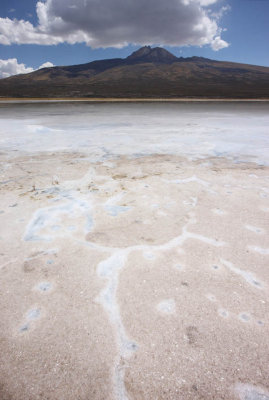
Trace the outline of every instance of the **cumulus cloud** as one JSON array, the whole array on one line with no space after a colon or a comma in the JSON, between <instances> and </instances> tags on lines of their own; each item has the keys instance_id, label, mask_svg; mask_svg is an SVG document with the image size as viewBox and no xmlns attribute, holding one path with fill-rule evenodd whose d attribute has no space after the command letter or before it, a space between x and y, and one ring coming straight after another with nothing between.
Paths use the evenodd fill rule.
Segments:
<instances>
[{"instance_id":1,"label":"cumulus cloud","mask_svg":"<svg viewBox=\"0 0 269 400\"><path fill-rule=\"evenodd\" d=\"M130 43L143 45L147 44L152 45L157 44L177 46L195 45L201 46L209 44L215 50L229 46L226 42L220 38L222 30L219 26L219 18L211 14L208 6L215 4L215 8L219 0L169 0L169 2L162 0L46 0L37 2L36 8L38 23L35 27L28 21L5 18L0 18L0 43L8 45L14 43L30 43L51 45L66 42L71 44L84 42L93 48L102 47L123 47Z\"/></svg>"},{"instance_id":2,"label":"cumulus cloud","mask_svg":"<svg viewBox=\"0 0 269 400\"><path fill-rule=\"evenodd\" d=\"M13 59L8 59L6 60L0 59L0 78L6 78L13 75L29 73L34 71L35 70L31 67L27 67L22 63L18 63L17 59L15 58L11 58ZM39 69L47 67L52 67L53 65L51 62L47 62L43 64L37 69Z\"/></svg>"},{"instance_id":3,"label":"cumulus cloud","mask_svg":"<svg viewBox=\"0 0 269 400\"><path fill-rule=\"evenodd\" d=\"M6 45L15 44L37 44L46 45L57 44L62 41L58 38L54 38L50 35L40 30L42 26L35 27L28 21L6 18L0 18L0 44Z\"/></svg>"},{"instance_id":4,"label":"cumulus cloud","mask_svg":"<svg viewBox=\"0 0 269 400\"><path fill-rule=\"evenodd\" d=\"M217 51L221 49L229 46L229 44L223 40L218 36L216 37L215 37L211 44L212 49L216 51Z\"/></svg>"},{"instance_id":5,"label":"cumulus cloud","mask_svg":"<svg viewBox=\"0 0 269 400\"><path fill-rule=\"evenodd\" d=\"M55 66L54 65L54 64L50 62L46 62L42 64L38 69L47 68Z\"/></svg>"}]
</instances>

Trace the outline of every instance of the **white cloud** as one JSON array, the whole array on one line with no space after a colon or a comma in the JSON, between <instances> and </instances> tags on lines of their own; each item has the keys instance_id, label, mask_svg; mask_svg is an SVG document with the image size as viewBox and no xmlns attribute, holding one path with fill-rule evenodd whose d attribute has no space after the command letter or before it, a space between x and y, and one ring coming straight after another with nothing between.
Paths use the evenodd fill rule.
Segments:
<instances>
[{"instance_id":1,"label":"white cloud","mask_svg":"<svg viewBox=\"0 0 269 400\"><path fill-rule=\"evenodd\" d=\"M218 35L217 38L216 36L211 44L212 49L216 51L217 51L221 49L229 46L229 44L221 39Z\"/></svg>"},{"instance_id":2,"label":"white cloud","mask_svg":"<svg viewBox=\"0 0 269 400\"><path fill-rule=\"evenodd\" d=\"M213 4L217 2L219 0L199 0L199 1L202 6L208 6Z\"/></svg>"},{"instance_id":3,"label":"white cloud","mask_svg":"<svg viewBox=\"0 0 269 400\"><path fill-rule=\"evenodd\" d=\"M4 78L8 77L12 75L24 73L28 73L33 72L33 68L26 68L24 64L20 64L18 63L16 58L12 58L14 59L2 60L0 60L0 78Z\"/></svg>"},{"instance_id":4,"label":"white cloud","mask_svg":"<svg viewBox=\"0 0 269 400\"><path fill-rule=\"evenodd\" d=\"M220 20L223 16L225 14L231 10L231 7L228 5L221 7L220 9L214 12L210 12L210 16L216 19L216 20ZM221 30L224 31L224 29Z\"/></svg>"},{"instance_id":5,"label":"white cloud","mask_svg":"<svg viewBox=\"0 0 269 400\"><path fill-rule=\"evenodd\" d=\"M0 43L7 45L14 43L20 44L27 43L50 45L66 42L71 44L84 42L93 48L102 47L122 47L130 43L143 45L147 44L152 45L156 44L177 46L194 45L202 46L209 44L214 49L218 46L217 50L228 45L224 40L220 39L221 29L219 25L220 14L210 15L210 11L207 7L215 3L215 8L219 0L171 0L167 2L163 0L138 0L134 1L118 0L46 0L37 2L36 8L38 23L35 27L28 21L5 18L0 18Z\"/></svg>"},{"instance_id":6,"label":"white cloud","mask_svg":"<svg viewBox=\"0 0 269 400\"><path fill-rule=\"evenodd\" d=\"M42 64L38 69L47 68L55 66L54 65L54 64L50 62L46 62Z\"/></svg>"},{"instance_id":7,"label":"white cloud","mask_svg":"<svg viewBox=\"0 0 269 400\"><path fill-rule=\"evenodd\" d=\"M11 58L13 59L8 59L6 60L0 59L0 78L6 78L13 75L29 73L34 71L35 70L31 67L27 67L22 63L18 63L17 59L15 58ZM54 65L50 62L47 62L43 64L37 69L48 67L52 67Z\"/></svg>"},{"instance_id":8,"label":"white cloud","mask_svg":"<svg viewBox=\"0 0 269 400\"><path fill-rule=\"evenodd\" d=\"M0 44L8 45L13 44L36 44L47 45L56 44L60 43L61 39L57 38L57 39L50 35L40 31L41 27L34 27L29 21L19 20L7 18L0 18Z\"/></svg>"}]
</instances>

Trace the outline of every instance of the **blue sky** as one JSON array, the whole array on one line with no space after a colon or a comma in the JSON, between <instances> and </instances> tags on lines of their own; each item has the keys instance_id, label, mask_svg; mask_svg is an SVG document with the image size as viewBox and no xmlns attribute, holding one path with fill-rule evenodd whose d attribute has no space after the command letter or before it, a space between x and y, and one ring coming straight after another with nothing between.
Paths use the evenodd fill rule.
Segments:
<instances>
[{"instance_id":1,"label":"blue sky","mask_svg":"<svg viewBox=\"0 0 269 400\"><path fill-rule=\"evenodd\" d=\"M121 0L99 0L99 5L93 0L40 0L37 11L37 0L0 0L0 60L16 59L17 63L35 69L48 61L55 65L67 65L84 63L97 59L120 57L125 57L144 44L161 45L179 56L187 57L195 55L215 59L269 66L269 0L167 0L165 9L162 0L132 0L136 7L129 1L129 6L124 7ZM148 7L147 19L140 9L145 10L145 3ZM198 31L193 27L200 23ZM16 21L23 20L19 25ZM185 3L179 6L180 2Z\"/></svg>"}]
</instances>

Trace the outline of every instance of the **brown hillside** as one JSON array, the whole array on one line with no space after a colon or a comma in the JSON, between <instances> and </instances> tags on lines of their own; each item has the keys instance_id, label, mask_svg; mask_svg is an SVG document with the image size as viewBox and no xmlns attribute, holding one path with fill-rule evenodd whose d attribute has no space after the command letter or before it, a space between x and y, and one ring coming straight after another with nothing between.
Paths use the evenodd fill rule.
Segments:
<instances>
[{"instance_id":1,"label":"brown hillside","mask_svg":"<svg viewBox=\"0 0 269 400\"><path fill-rule=\"evenodd\" d=\"M185 58L178 58L164 49L145 46L125 59L116 59L96 61L90 63L74 66L45 68L28 74L14 76L0 80L0 97L20 97L24 98L31 97L96 97L105 98L110 97L121 98L159 98L201 97L210 98L269 98L269 68L243 64L216 61L198 57Z\"/></svg>"}]
</instances>

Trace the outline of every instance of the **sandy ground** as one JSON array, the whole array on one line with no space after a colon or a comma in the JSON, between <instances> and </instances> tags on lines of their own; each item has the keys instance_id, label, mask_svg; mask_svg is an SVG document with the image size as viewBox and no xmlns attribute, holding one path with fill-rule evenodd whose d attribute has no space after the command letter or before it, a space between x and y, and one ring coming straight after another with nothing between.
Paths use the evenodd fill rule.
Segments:
<instances>
[{"instance_id":1,"label":"sandy ground","mask_svg":"<svg viewBox=\"0 0 269 400\"><path fill-rule=\"evenodd\" d=\"M91 164L83 154L56 153L11 157L3 153L1 157L0 200L0 273L1 279L0 400L155 400L159 399L210 400L269 400L269 394L269 291L268 259L269 255L269 168L252 163L233 163L221 158L191 161L175 156L150 156L131 159L123 158Z\"/></svg>"}]
</instances>

